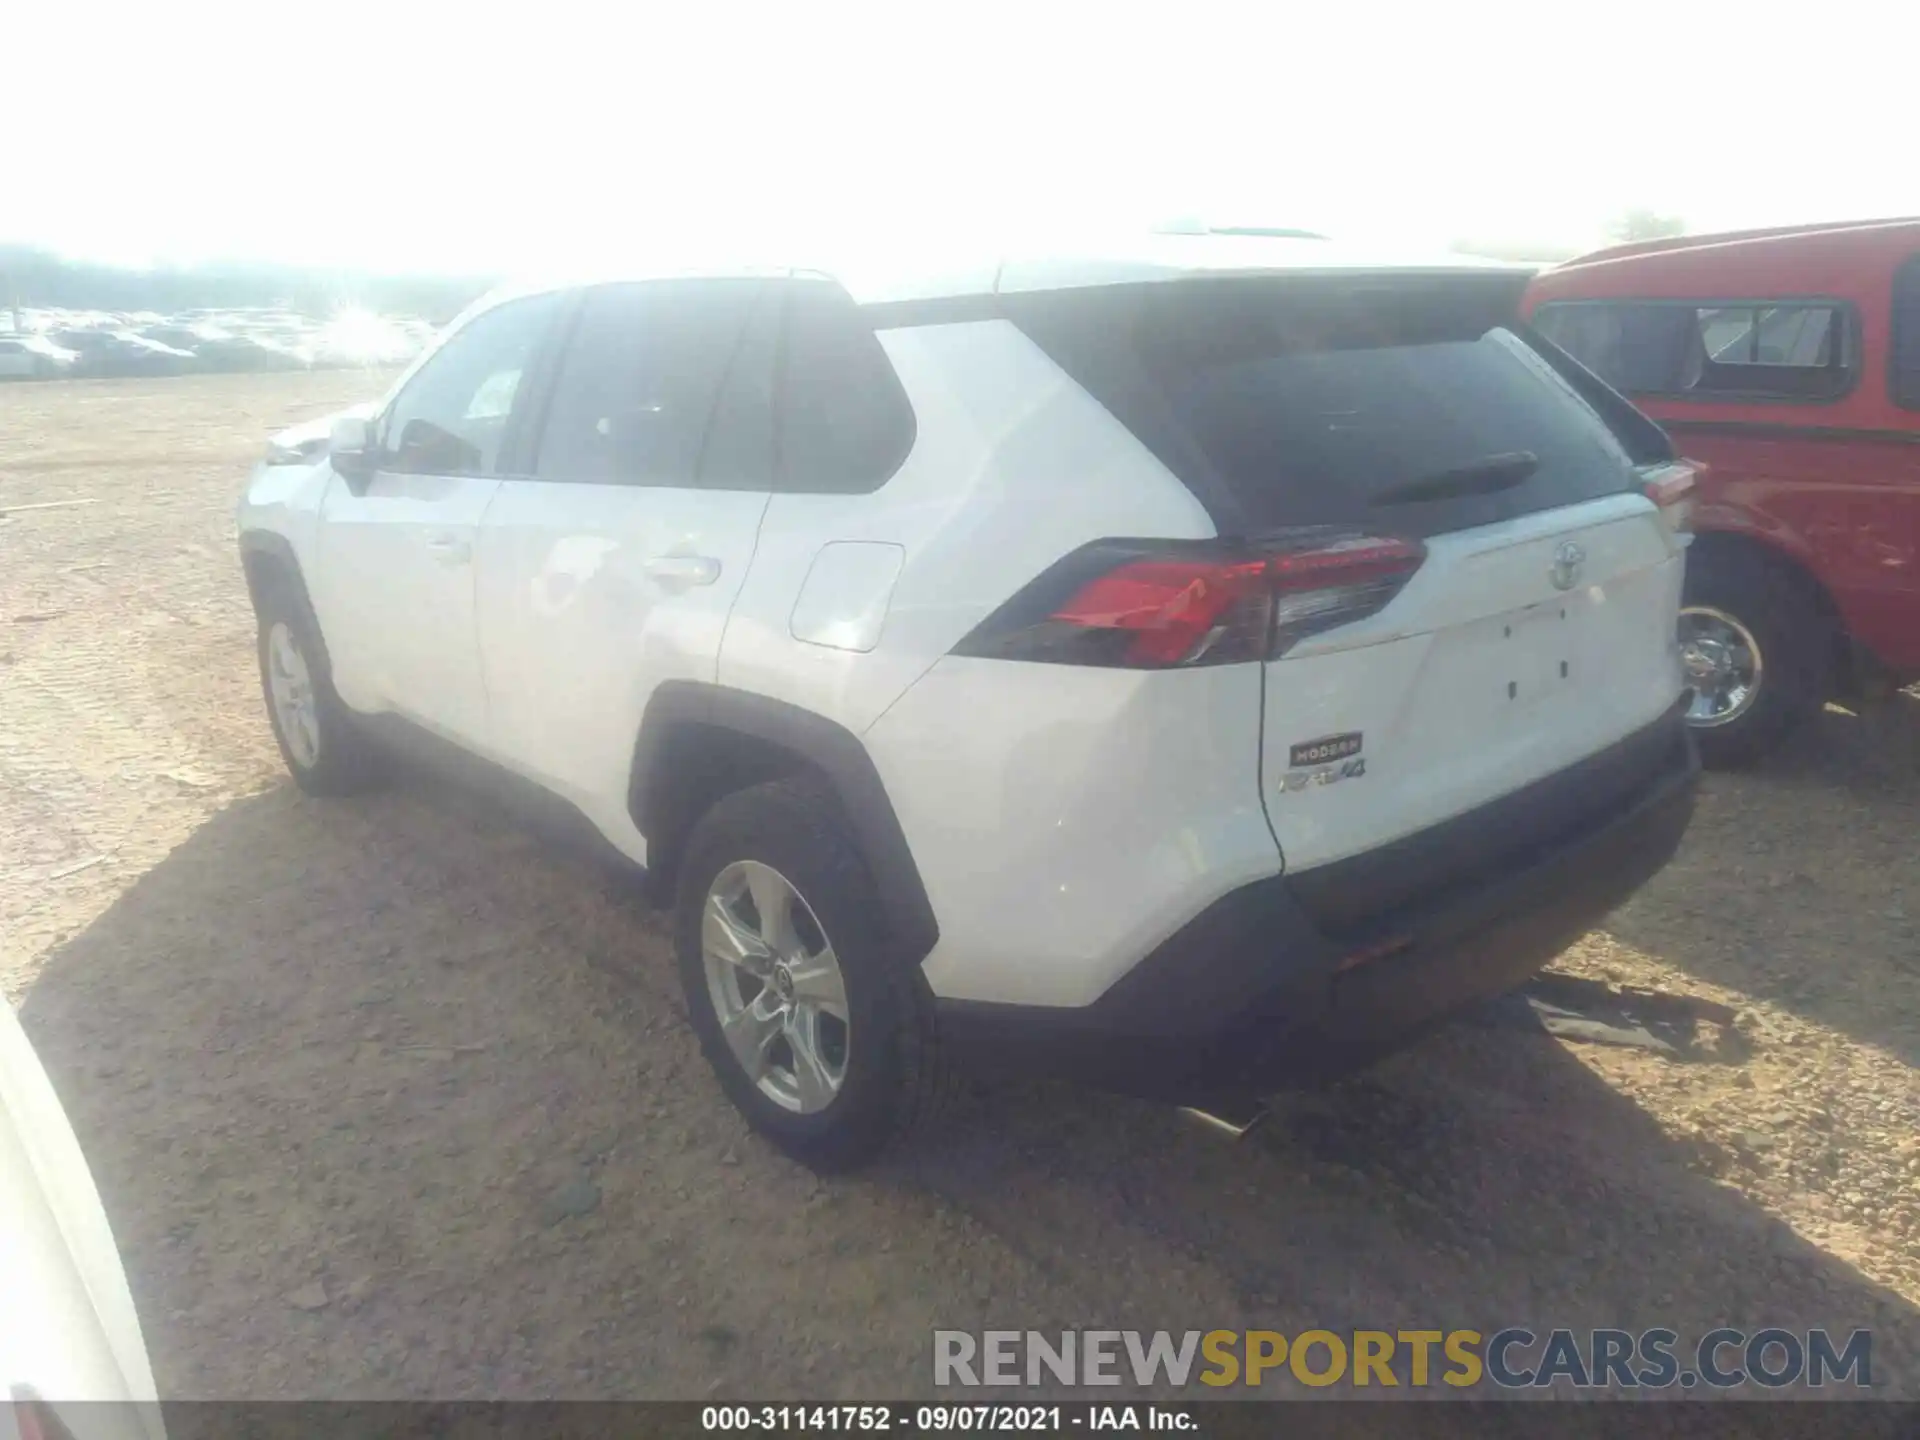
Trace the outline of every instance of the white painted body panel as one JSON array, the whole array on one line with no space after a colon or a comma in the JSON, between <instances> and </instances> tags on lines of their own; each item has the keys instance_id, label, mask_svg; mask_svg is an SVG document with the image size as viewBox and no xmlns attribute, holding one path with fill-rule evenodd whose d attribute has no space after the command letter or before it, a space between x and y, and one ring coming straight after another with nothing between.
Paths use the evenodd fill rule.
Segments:
<instances>
[{"instance_id":1,"label":"white painted body panel","mask_svg":"<svg viewBox=\"0 0 1920 1440\"><path fill-rule=\"evenodd\" d=\"M0 1002L0 1278L0 1434L9 1427L4 1400L17 1385L53 1404L78 1440L161 1440L163 1433L152 1371L128 1284L100 1197L56 1094L10 1007ZM83 1402L135 1402L108 1405Z\"/></svg>"},{"instance_id":2,"label":"white painted body panel","mask_svg":"<svg viewBox=\"0 0 1920 1440\"><path fill-rule=\"evenodd\" d=\"M1681 552L1650 501L1624 494L1430 539L1425 564L1387 608L1371 618L1313 637L1268 667L1261 788L1289 869L1297 871L1358 854L1432 826L1573 764L1659 718L1684 688L1673 627L1683 570ZM1292 745L1358 731L1363 737L1364 776L1334 784L1284 789ZM1562 593L1549 580L1556 549L1564 540L1579 543L1586 555L1579 584Z\"/></svg>"},{"instance_id":3,"label":"white painted body panel","mask_svg":"<svg viewBox=\"0 0 1920 1440\"><path fill-rule=\"evenodd\" d=\"M305 573L311 566L315 530L326 488L334 476L323 458L307 465L257 465L236 510L236 524L240 533L273 534L289 542Z\"/></svg>"},{"instance_id":4,"label":"white painted body panel","mask_svg":"<svg viewBox=\"0 0 1920 1440\"><path fill-rule=\"evenodd\" d=\"M880 337L911 398L919 428L913 450L897 474L872 495L775 495L768 505L752 567L728 628L718 670L721 683L801 706L860 733L991 611L1069 550L1107 535L1201 538L1215 533L1202 507L1133 436L1007 321L987 321L882 331ZM867 654L796 640L791 623L796 600L822 548L848 540L900 546L905 555L878 644Z\"/></svg>"},{"instance_id":5,"label":"white painted body panel","mask_svg":"<svg viewBox=\"0 0 1920 1440\"><path fill-rule=\"evenodd\" d=\"M1036 1005L1087 1005L1168 936L1223 894L1281 869L1281 857L1261 809L1257 786L1260 666L1242 665L1157 673L950 657L941 660L865 737L929 891L942 934L922 968L936 995Z\"/></svg>"},{"instance_id":6,"label":"white painted body panel","mask_svg":"<svg viewBox=\"0 0 1920 1440\"><path fill-rule=\"evenodd\" d=\"M392 711L460 743L484 749L490 742L488 706L475 629L475 559L481 521L501 482L496 479L379 473L357 495L336 475L326 489L306 583L329 650L336 687L348 704L365 711Z\"/></svg>"},{"instance_id":7,"label":"white painted body panel","mask_svg":"<svg viewBox=\"0 0 1920 1440\"><path fill-rule=\"evenodd\" d=\"M730 608L745 579L768 496L761 493L511 480L502 481L478 542L477 626L492 715L491 748L509 765L578 806L618 848L644 864L645 847L627 812L628 782L641 717L656 686L670 679L713 681Z\"/></svg>"}]
</instances>

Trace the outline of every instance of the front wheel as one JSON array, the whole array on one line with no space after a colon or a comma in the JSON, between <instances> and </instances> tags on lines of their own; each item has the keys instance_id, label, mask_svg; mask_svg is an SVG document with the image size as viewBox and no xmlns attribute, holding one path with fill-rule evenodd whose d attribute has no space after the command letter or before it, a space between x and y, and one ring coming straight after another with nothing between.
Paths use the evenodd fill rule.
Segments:
<instances>
[{"instance_id":1,"label":"front wheel","mask_svg":"<svg viewBox=\"0 0 1920 1440\"><path fill-rule=\"evenodd\" d=\"M695 826L680 872L675 915L676 947L684 995L703 1050L730 1100L753 1128L801 1163L820 1171L844 1170L866 1162L927 1115L945 1084L927 1001L916 986L917 975L887 943L872 880L826 788L805 779L770 783L724 797Z\"/></svg>"},{"instance_id":2,"label":"front wheel","mask_svg":"<svg viewBox=\"0 0 1920 1440\"><path fill-rule=\"evenodd\" d=\"M1704 764L1730 769L1757 762L1818 711L1832 690L1834 648L1831 630L1810 584L1799 572L1756 552L1715 547L1690 556L1679 623L1679 644L1691 695L1688 717Z\"/></svg>"},{"instance_id":3,"label":"front wheel","mask_svg":"<svg viewBox=\"0 0 1920 1440\"><path fill-rule=\"evenodd\" d=\"M381 757L333 688L327 655L308 607L282 584L264 595L258 616L258 656L264 697L273 733L289 772L302 790L315 795L344 795L372 788L385 776Z\"/></svg>"}]
</instances>

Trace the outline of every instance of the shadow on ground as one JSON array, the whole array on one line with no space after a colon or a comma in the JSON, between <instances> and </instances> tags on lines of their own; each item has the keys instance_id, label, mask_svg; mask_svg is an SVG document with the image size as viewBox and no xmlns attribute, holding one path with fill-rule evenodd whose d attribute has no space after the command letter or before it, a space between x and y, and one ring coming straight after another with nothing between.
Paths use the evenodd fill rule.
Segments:
<instances>
[{"instance_id":1,"label":"shadow on ground","mask_svg":"<svg viewBox=\"0 0 1920 1440\"><path fill-rule=\"evenodd\" d=\"M821 1183L749 1138L719 1096L684 1025L660 928L602 875L474 802L418 785L356 802L321 804L282 789L237 802L211 820L49 959L22 1013L73 1117L123 1247L163 1392L171 1396L792 1396L864 1398L926 1393L933 1327L1310 1328L1670 1327L1691 1336L1718 1325L1874 1327L1876 1379L1904 1390L1913 1382L1914 1310L1694 1168L1696 1159L1552 1040L1461 1027L1345 1087L1284 1102L1272 1126L1230 1146L1163 1109L1054 1087L992 1088L963 1099L943 1133L865 1176ZM1649 902L1635 919L1656 949L1667 899Z\"/></svg>"},{"instance_id":2,"label":"shadow on ground","mask_svg":"<svg viewBox=\"0 0 1920 1440\"><path fill-rule=\"evenodd\" d=\"M1652 886L1607 921L1607 931L1695 976L1783 1007L1892 1053L1908 1065L1920 1065L1920 867L1913 858L1920 831L1920 697L1903 694L1850 715L1829 710L1760 768L1746 775L1708 775L1693 828L1680 854Z\"/></svg>"}]
</instances>

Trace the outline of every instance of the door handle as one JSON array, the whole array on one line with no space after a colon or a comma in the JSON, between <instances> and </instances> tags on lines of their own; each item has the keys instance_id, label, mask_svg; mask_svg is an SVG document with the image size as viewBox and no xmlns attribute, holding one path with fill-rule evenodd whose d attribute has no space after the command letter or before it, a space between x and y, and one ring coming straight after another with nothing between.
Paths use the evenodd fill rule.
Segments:
<instances>
[{"instance_id":1,"label":"door handle","mask_svg":"<svg viewBox=\"0 0 1920 1440\"><path fill-rule=\"evenodd\" d=\"M666 555L653 557L645 562L643 569L648 578L660 583L703 586L713 584L721 574L721 562L715 557L686 555Z\"/></svg>"},{"instance_id":2,"label":"door handle","mask_svg":"<svg viewBox=\"0 0 1920 1440\"><path fill-rule=\"evenodd\" d=\"M426 543L428 550L439 563L448 566L459 566L469 563L472 552L470 542L457 536L442 535L429 538Z\"/></svg>"}]
</instances>

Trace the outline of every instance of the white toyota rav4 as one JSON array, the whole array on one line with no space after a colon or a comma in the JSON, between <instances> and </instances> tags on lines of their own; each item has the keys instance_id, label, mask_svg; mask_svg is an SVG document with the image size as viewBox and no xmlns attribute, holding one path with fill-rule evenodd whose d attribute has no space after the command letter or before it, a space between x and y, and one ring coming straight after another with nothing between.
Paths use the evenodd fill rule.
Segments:
<instances>
[{"instance_id":1,"label":"white toyota rav4","mask_svg":"<svg viewBox=\"0 0 1920 1440\"><path fill-rule=\"evenodd\" d=\"M1471 1001L1515 986L1665 864L1690 819L1695 781L1675 639L1691 473L1651 422L1514 317L1526 275L1500 266L1386 264L1322 240L1160 236L1100 253L1011 259L906 283L803 270L637 277L502 291L476 306L373 408L277 440L239 509L268 712L293 777L312 793L346 793L378 779L386 721L434 734L568 801L671 903L687 1006L721 1084L754 1127L813 1166L857 1164L920 1112L948 1058L1055 1073L1200 1106L1366 1063Z\"/></svg>"}]
</instances>

